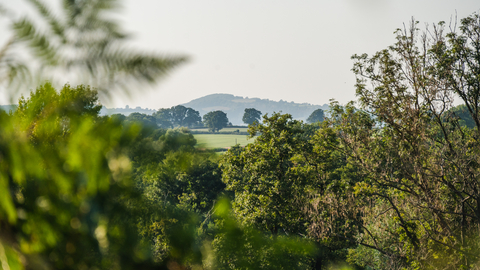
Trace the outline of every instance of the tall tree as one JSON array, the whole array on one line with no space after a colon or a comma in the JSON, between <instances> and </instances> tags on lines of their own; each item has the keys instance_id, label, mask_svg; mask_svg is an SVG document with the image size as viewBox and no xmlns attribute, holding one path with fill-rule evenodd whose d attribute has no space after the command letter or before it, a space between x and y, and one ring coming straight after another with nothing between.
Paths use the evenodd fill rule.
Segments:
<instances>
[{"instance_id":1,"label":"tall tree","mask_svg":"<svg viewBox=\"0 0 480 270\"><path fill-rule=\"evenodd\" d=\"M243 222L255 224L259 228L275 234L284 233L290 234L305 233L307 224L300 206L304 192L310 186L309 177L296 168L299 160L294 157L301 152L303 147L308 147L308 140L301 138L304 132L301 122L292 119L290 114L281 115L277 113L269 117L264 118L264 126L257 123L249 127L250 137L260 134L253 143L248 145L241 152L230 151L225 155L222 165L224 176L224 180L227 185L227 189L235 192L234 210ZM252 209L263 209L260 211L252 211Z\"/></svg>"},{"instance_id":2,"label":"tall tree","mask_svg":"<svg viewBox=\"0 0 480 270\"><path fill-rule=\"evenodd\" d=\"M204 125L208 127L210 131L215 132L220 130L228 125L228 120L227 116L224 112L220 111L211 111L203 116L203 119Z\"/></svg>"},{"instance_id":3,"label":"tall tree","mask_svg":"<svg viewBox=\"0 0 480 270\"><path fill-rule=\"evenodd\" d=\"M178 125L183 126L187 110L186 106L178 105L177 106L173 106L170 110L171 110L172 122L174 125Z\"/></svg>"},{"instance_id":4,"label":"tall tree","mask_svg":"<svg viewBox=\"0 0 480 270\"><path fill-rule=\"evenodd\" d=\"M258 122L261 118L262 112L253 108L246 108L244 112L244 114L242 120L245 124L251 125L252 124L256 121Z\"/></svg>"},{"instance_id":5,"label":"tall tree","mask_svg":"<svg viewBox=\"0 0 480 270\"><path fill-rule=\"evenodd\" d=\"M444 34L445 27L443 22L433 26L433 29L422 34L413 20L410 28L397 30L395 44L371 56L365 54L352 56L355 62L353 70L357 77L356 90L363 110L373 115L367 126L355 120L355 110L335 113L332 117L335 126L341 127L338 137L345 146L345 154L350 162L364 174L364 180L356 185L354 193L359 202L366 202L361 208L363 225L359 233L363 242L377 251L376 256L380 255L397 267L442 268L449 269L470 268L476 265L480 257L477 252L470 252L480 248L477 241L480 218L480 188L478 180L480 176L480 146L477 138L480 133L480 109L479 105L480 89L480 17L478 13L461 20L459 30ZM454 97L461 101L475 123L473 129L463 128L458 117L451 117ZM360 249L353 252L354 257L365 252Z\"/></svg>"},{"instance_id":6,"label":"tall tree","mask_svg":"<svg viewBox=\"0 0 480 270\"><path fill-rule=\"evenodd\" d=\"M339 146L334 132L326 127L304 124L300 121L293 120L291 115L275 113L270 117L264 116L263 124L255 123L249 127L250 137L258 135L254 142L243 148L232 148L223 157L221 164L223 172L223 179L228 189L234 192L233 210L241 222L255 227L269 235L295 235L316 240L321 251L312 260L315 269L322 269L331 263L345 258L344 254L347 248L356 245L347 239L337 236L347 231L352 239L355 235L348 231L345 222L349 218L328 219L341 211L340 204L332 205L322 204L325 202L346 200L350 202L348 192L352 190L354 179L346 180L341 178L342 174L349 177L353 175L343 168L346 164L343 157L337 149ZM321 225L329 231L322 234L318 233Z\"/></svg>"}]
</instances>

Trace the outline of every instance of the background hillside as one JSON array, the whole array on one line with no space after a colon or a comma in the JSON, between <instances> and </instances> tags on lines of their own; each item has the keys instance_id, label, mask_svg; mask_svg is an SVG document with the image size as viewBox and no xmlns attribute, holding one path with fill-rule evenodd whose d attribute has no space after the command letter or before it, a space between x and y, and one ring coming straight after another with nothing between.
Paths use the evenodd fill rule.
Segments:
<instances>
[{"instance_id":1,"label":"background hillside","mask_svg":"<svg viewBox=\"0 0 480 270\"><path fill-rule=\"evenodd\" d=\"M11 111L14 111L16 109L17 105L0 105L0 110L6 111L7 113Z\"/></svg>"},{"instance_id":2,"label":"background hillside","mask_svg":"<svg viewBox=\"0 0 480 270\"><path fill-rule=\"evenodd\" d=\"M100 115L122 114L126 116L130 115L132 113L136 112L144 114L151 115L158 110L154 109L144 108L142 108L138 106L134 108L130 108L128 105L124 108L107 108L103 105L102 108L100 112Z\"/></svg>"},{"instance_id":3,"label":"background hillside","mask_svg":"<svg viewBox=\"0 0 480 270\"><path fill-rule=\"evenodd\" d=\"M246 98L229 94L212 94L191 101L182 105L186 107L190 107L200 112L202 116L210 111L221 110L226 113L230 122L235 125L239 125L244 124L242 120L245 108L254 108L261 111L263 116L266 112L270 115L275 112L289 113L296 119L305 121L313 111L320 108L324 110L328 109L328 105L314 105L306 103L298 103L282 101L274 101L266 99L252 98Z\"/></svg>"}]
</instances>

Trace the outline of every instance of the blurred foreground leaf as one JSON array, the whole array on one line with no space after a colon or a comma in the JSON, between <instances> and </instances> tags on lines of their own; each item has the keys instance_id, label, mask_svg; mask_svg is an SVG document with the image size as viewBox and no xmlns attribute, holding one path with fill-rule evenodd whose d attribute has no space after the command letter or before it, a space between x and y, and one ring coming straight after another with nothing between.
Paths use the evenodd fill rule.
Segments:
<instances>
[{"instance_id":1,"label":"blurred foreground leaf","mask_svg":"<svg viewBox=\"0 0 480 270\"><path fill-rule=\"evenodd\" d=\"M251 226L242 225L234 218L230 203L227 199L221 199L215 207L215 212L217 216L217 225L219 230L212 244L215 252L214 257L213 269L307 269L311 268L314 256L317 251L314 243L304 238L292 237L281 235L267 235L257 230Z\"/></svg>"},{"instance_id":2,"label":"blurred foreground leaf","mask_svg":"<svg viewBox=\"0 0 480 270\"><path fill-rule=\"evenodd\" d=\"M74 84L86 84L96 87L102 95L110 96L113 90L120 90L128 94L145 84L153 84L166 75L172 69L188 59L184 56L162 55L154 53L146 53L127 46L128 35L122 31L117 21L113 20L112 15L119 7L119 0L95 0L79 1L63 0L60 14L55 14L50 7L40 0L27 0L33 6L41 21L36 20L32 17L26 16L19 19L12 19L11 27L13 34L9 42L0 48L0 83L4 84L9 91L28 89L37 85L45 80L52 81L55 86L63 85L67 81Z\"/></svg>"},{"instance_id":3,"label":"blurred foreground leaf","mask_svg":"<svg viewBox=\"0 0 480 270\"><path fill-rule=\"evenodd\" d=\"M97 116L99 108L95 91L85 86L71 87L67 84L59 93L49 84L45 84L32 93L29 99L21 99L17 110L12 114L0 113L0 240L11 269L21 269L22 265L30 269L87 269L95 266L104 269L137 269L142 265L146 269L153 266L149 248L139 239L135 223L143 201L136 193L130 178L131 165L127 154L127 148L140 131L136 126L124 127L115 121Z\"/></svg>"}]
</instances>

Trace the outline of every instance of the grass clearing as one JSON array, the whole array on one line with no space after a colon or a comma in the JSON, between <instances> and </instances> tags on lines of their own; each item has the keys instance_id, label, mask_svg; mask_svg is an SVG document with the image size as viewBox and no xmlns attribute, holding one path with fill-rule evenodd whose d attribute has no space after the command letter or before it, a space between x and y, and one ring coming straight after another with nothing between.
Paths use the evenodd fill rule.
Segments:
<instances>
[{"instance_id":1,"label":"grass clearing","mask_svg":"<svg viewBox=\"0 0 480 270\"><path fill-rule=\"evenodd\" d=\"M226 132L234 132L238 130L240 132L246 132L248 131L248 127L228 127L220 130L219 133ZM194 129L189 129L192 131L207 132L209 131L208 128L198 128Z\"/></svg>"},{"instance_id":2,"label":"grass clearing","mask_svg":"<svg viewBox=\"0 0 480 270\"><path fill-rule=\"evenodd\" d=\"M237 128L235 127L226 127L228 128L224 128L220 130L220 132L224 131L225 132L234 132L238 130L240 131L238 132L246 132L248 131L248 127Z\"/></svg>"},{"instance_id":3,"label":"grass clearing","mask_svg":"<svg viewBox=\"0 0 480 270\"><path fill-rule=\"evenodd\" d=\"M249 139L248 140L246 135L222 134L194 134L194 136L197 141L196 147L201 148L227 148L235 145L236 144L240 144L242 147L250 143L254 142L255 138Z\"/></svg>"}]
</instances>

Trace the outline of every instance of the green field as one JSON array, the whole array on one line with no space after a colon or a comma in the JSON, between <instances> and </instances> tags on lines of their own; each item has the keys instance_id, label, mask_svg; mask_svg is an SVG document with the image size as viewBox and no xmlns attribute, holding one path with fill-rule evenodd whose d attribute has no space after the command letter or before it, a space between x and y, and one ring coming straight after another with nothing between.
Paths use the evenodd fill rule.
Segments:
<instances>
[{"instance_id":1,"label":"green field","mask_svg":"<svg viewBox=\"0 0 480 270\"><path fill-rule=\"evenodd\" d=\"M240 131L238 132L246 132L248 131L248 127L243 127L239 128L235 127L226 127L228 128L224 128L219 131L220 133L225 132L234 132L238 130ZM191 131L197 131L204 132L208 132L208 128L198 128L196 129L191 129Z\"/></svg>"},{"instance_id":2,"label":"green field","mask_svg":"<svg viewBox=\"0 0 480 270\"><path fill-rule=\"evenodd\" d=\"M240 144L242 147L254 141L254 138L247 140L247 136L245 135L218 134L217 134L194 134L194 136L197 141L197 148L227 148L235 145L236 144Z\"/></svg>"},{"instance_id":3,"label":"green field","mask_svg":"<svg viewBox=\"0 0 480 270\"><path fill-rule=\"evenodd\" d=\"M228 128L224 128L219 131L222 132L233 132L239 130L241 132L246 132L248 131L248 127L241 128L231 127L226 127Z\"/></svg>"}]
</instances>

